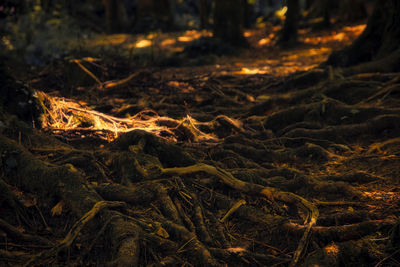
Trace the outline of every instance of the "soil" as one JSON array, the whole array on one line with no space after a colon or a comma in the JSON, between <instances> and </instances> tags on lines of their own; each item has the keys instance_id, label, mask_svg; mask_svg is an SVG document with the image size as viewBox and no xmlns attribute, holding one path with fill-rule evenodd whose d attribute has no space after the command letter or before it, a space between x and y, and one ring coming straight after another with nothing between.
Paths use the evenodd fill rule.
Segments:
<instances>
[{"instance_id":1,"label":"soil","mask_svg":"<svg viewBox=\"0 0 400 267\"><path fill-rule=\"evenodd\" d=\"M0 262L2 266L80 266L84 265L119 266L398 266L400 262L400 73L361 73L348 75L339 69L318 69L332 51L349 44L362 31L364 24L320 32L303 29L299 36L302 44L291 50L280 50L273 45L276 29L267 38L260 30L248 31L246 36L253 47L239 56L222 57L213 65L199 66L134 68L119 58L95 61L88 59L57 63L29 76L29 85L43 93L39 93L43 127L28 125L13 116L2 115L0 127L1 176L0 181ZM95 128L99 120L116 128Z\"/></svg>"}]
</instances>

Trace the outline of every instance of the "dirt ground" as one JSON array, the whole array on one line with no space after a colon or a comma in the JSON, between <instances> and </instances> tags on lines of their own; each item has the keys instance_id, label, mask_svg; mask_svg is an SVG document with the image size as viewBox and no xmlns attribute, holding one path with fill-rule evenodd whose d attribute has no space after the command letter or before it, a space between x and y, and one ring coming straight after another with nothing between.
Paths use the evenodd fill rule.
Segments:
<instances>
[{"instance_id":1,"label":"dirt ground","mask_svg":"<svg viewBox=\"0 0 400 267\"><path fill-rule=\"evenodd\" d=\"M155 266L400 266L400 73L364 73L350 76L339 69L323 69L317 68L333 50L349 44L366 26L355 25L324 31L301 30L301 45L288 51L274 47L276 28L266 37L265 29L246 32L251 48L236 56L222 56L213 65L172 67L133 67L122 59L84 58L58 63L30 74L29 85L36 89L42 110L42 129L33 129L12 117L2 118L0 142L2 176L0 180L0 262L2 266L80 266L84 265ZM112 35L93 40L87 45L113 47L117 51L149 49L151 57L171 51L182 51L181 46L199 37L200 33L192 31L179 35L140 36Z\"/></svg>"}]
</instances>

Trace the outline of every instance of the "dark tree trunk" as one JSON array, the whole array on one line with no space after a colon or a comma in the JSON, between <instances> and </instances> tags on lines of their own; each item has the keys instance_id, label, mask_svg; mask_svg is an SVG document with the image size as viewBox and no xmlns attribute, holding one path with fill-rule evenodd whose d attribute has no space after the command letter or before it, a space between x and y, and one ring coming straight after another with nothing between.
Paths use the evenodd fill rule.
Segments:
<instances>
[{"instance_id":1,"label":"dark tree trunk","mask_svg":"<svg viewBox=\"0 0 400 267\"><path fill-rule=\"evenodd\" d=\"M283 46L290 46L296 44L298 40L297 33L299 19L300 13L300 9L299 0L289 0L287 1L287 5L288 11L287 9L286 17L279 41L279 43Z\"/></svg>"},{"instance_id":2,"label":"dark tree trunk","mask_svg":"<svg viewBox=\"0 0 400 267\"><path fill-rule=\"evenodd\" d=\"M336 5L338 4L330 0L321 0L319 1L313 1L311 5L312 6L307 7L307 13L308 13L306 18L309 19L322 18L322 21L316 25L314 25L318 28L327 28L331 26L331 18L333 10L337 11Z\"/></svg>"},{"instance_id":3,"label":"dark tree trunk","mask_svg":"<svg viewBox=\"0 0 400 267\"><path fill-rule=\"evenodd\" d=\"M399 58L400 52L400 1L396 0L387 0L385 1L377 1L373 12L368 21L367 26L363 33L349 46L339 51L333 52L327 60L328 65L343 67L347 67L363 63L362 68L357 71L396 71L400 70L400 63Z\"/></svg>"},{"instance_id":4,"label":"dark tree trunk","mask_svg":"<svg viewBox=\"0 0 400 267\"><path fill-rule=\"evenodd\" d=\"M366 4L371 1L359 0L341 0L339 3L339 20L345 22L354 22L359 21L366 18L367 16L367 11Z\"/></svg>"},{"instance_id":5,"label":"dark tree trunk","mask_svg":"<svg viewBox=\"0 0 400 267\"><path fill-rule=\"evenodd\" d=\"M137 0L137 4L135 22L135 30L139 32L145 32L151 30L159 29L168 30L172 28L174 24L174 19L173 17L171 4L169 0Z\"/></svg>"},{"instance_id":6,"label":"dark tree trunk","mask_svg":"<svg viewBox=\"0 0 400 267\"><path fill-rule=\"evenodd\" d=\"M316 0L306 0L305 8L307 9L307 10L311 8L315 1Z\"/></svg>"},{"instance_id":7,"label":"dark tree trunk","mask_svg":"<svg viewBox=\"0 0 400 267\"><path fill-rule=\"evenodd\" d=\"M324 11L323 16L323 26L326 27L330 27L331 25L331 13L330 4L330 0L323 0Z\"/></svg>"},{"instance_id":8,"label":"dark tree trunk","mask_svg":"<svg viewBox=\"0 0 400 267\"><path fill-rule=\"evenodd\" d=\"M246 41L243 35L243 25L244 21L243 14L243 0L215 0L214 20L213 31L214 37L229 43L233 45L237 45L241 46L246 44Z\"/></svg>"},{"instance_id":9,"label":"dark tree trunk","mask_svg":"<svg viewBox=\"0 0 400 267\"><path fill-rule=\"evenodd\" d=\"M120 3L119 0L104 0L106 19L106 24L107 32L110 33L114 33L120 30L121 22L120 24L119 11L119 7Z\"/></svg>"},{"instance_id":10,"label":"dark tree trunk","mask_svg":"<svg viewBox=\"0 0 400 267\"><path fill-rule=\"evenodd\" d=\"M31 123L38 120L39 112L37 100L34 96L33 90L19 82L18 82L7 73L6 65L4 57L0 56L0 118L5 113L15 115L20 119L25 121Z\"/></svg>"},{"instance_id":11,"label":"dark tree trunk","mask_svg":"<svg viewBox=\"0 0 400 267\"><path fill-rule=\"evenodd\" d=\"M244 27L246 28L250 28L254 25L255 21L254 16L254 4L248 2L250 1L247 0L241 0L244 2L242 3L243 9L243 19Z\"/></svg>"},{"instance_id":12,"label":"dark tree trunk","mask_svg":"<svg viewBox=\"0 0 400 267\"><path fill-rule=\"evenodd\" d=\"M209 18L210 10L209 1L207 0L198 0L199 13L200 21L200 28L203 29L208 29L209 25Z\"/></svg>"}]
</instances>

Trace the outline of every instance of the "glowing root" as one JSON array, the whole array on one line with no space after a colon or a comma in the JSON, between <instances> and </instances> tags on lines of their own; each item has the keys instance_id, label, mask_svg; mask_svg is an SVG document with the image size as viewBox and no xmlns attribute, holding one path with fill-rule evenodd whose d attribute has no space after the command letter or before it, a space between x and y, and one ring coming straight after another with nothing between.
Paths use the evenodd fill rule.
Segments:
<instances>
[{"instance_id":1,"label":"glowing root","mask_svg":"<svg viewBox=\"0 0 400 267\"><path fill-rule=\"evenodd\" d=\"M217 177L225 184L233 188L249 194L255 194L263 196L271 200L278 200L296 205L308 214L307 219L305 223L306 229L300 241L292 259L290 266L295 266L298 262L302 253L306 247L310 232L312 227L315 225L319 215L319 211L315 205L307 200L293 193L280 191L274 188L261 186L256 184L251 184L235 178L232 174L222 169L209 165L200 163L191 166L161 169L162 174L169 175L184 175L199 172L203 172Z\"/></svg>"},{"instance_id":2,"label":"glowing root","mask_svg":"<svg viewBox=\"0 0 400 267\"><path fill-rule=\"evenodd\" d=\"M92 110L72 100L59 97L52 97L42 92L37 91L36 93L44 113L42 117L42 128L52 131L54 133L63 133L79 135L89 134L93 134L102 139L109 141L116 139L120 134L136 130L144 130L165 139L177 141L179 136L184 136L184 138L192 142L219 142L218 138L210 134L205 133L198 129L198 125L207 125L215 123L215 121L202 123L197 121L188 115L179 121L168 117L159 116L155 111L149 110L143 110L134 116L127 118L118 118ZM216 117L216 120L221 118L230 123L234 129L239 129L241 124L225 116Z\"/></svg>"}]
</instances>

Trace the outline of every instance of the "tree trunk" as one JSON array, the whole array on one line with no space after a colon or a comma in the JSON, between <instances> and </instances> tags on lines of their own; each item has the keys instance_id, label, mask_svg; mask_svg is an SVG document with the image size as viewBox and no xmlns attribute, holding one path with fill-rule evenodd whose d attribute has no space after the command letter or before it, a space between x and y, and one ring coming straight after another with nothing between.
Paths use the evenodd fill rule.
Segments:
<instances>
[{"instance_id":1,"label":"tree trunk","mask_svg":"<svg viewBox=\"0 0 400 267\"><path fill-rule=\"evenodd\" d=\"M322 18L322 21L312 26L319 28L327 28L331 26L331 21L332 13L337 11L337 3L330 0L321 0L319 1L313 1L311 5L312 6L307 6L307 14L306 19L313 19Z\"/></svg>"},{"instance_id":2,"label":"tree trunk","mask_svg":"<svg viewBox=\"0 0 400 267\"><path fill-rule=\"evenodd\" d=\"M331 26L331 13L330 4L330 0L323 0L324 11L323 14L323 27L325 27L327 28Z\"/></svg>"},{"instance_id":3,"label":"tree trunk","mask_svg":"<svg viewBox=\"0 0 400 267\"><path fill-rule=\"evenodd\" d=\"M242 5L244 1L240 0L215 0L214 20L213 31L214 37L231 44L241 46L246 45L246 41L243 35L243 26L244 22Z\"/></svg>"},{"instance_id":4,"label":"tree trunk","mask_svg":"<svg viewBox=\"0 0 400 267\"><path fill-rule=\"evenodd\" d=\"M299 4L299 0L289 0L287 1L287 5L288 11L287 9L286 17L283 28L281 32L281 34L279 42L282 46L290 46L296 44L298 40L297 35L298 24L300 13L299 15L300 8Z\"/></svg>"},{"instance_id":5,"label":"tree trunk","mask_svg":"<svg viewBox=\"0 0 400 267\"><path fill-rule=\"evenodd\" d=\"M119 6L120 4L119 0L104 0L106 19L106 24L107 32L110 33L114 33L120 30L121 25L119 15Z\"/></svg>"},{"instance_id":6,"label":"tree trunk","mask_svg":"<svg viewBox=\"0 0 400 267\"><path fill-rule=\"evenodd\" d=\"M254 25L255 21L254 14L254 3L251 3L247 0L242 0L243 2L242 7L243 5L243 19L244 27L246 28L250 28Z\"/></svg>"},{"instance_id":7,"label":"tree trunk","mask_svg":"<svg viewBox=\"0 0 400 267\"><path fill-rule=\"evenodd\" d=\"M367 26L363 33L349 46L339 51L333 52L328 59L326 64L334 66L347 67L363 63L366 70L373 71L386 70L396 71L400 69L400 65L398 60L393 59L398 58L399 54L400 34L400 1L394 0L387 0L385 1L377 1L373 12L368 21ZM368 63L368 67L364 64Z\"/></svg>"},{"instance_id":8,"label":"tree trunk","mask_svg":"<svg viewBox=\"0 0 400 267\"><path fill-rule=\"evenodd\" d=\"M159 29L168 30L172 28L174 23L173 15L172 13L171 4L169 0L138 0L137 5L135 23L135 30L139 32L145 32L151 30Z\"/></svg>"},{"instance_id":9,"label":"tree trunk","mask_svg":"<svg viewBox=\"0 0 400 267\"><path fill-rule=\"evenodd\" d=\"M4 58L0 57L0 113L1 117L3 112L7 112L9 114L16 115L20 119L29 123L32 123L33 121L37 121L39 114L37 100L34 96L34 93L32 89L18 82L7 73L6 69L6 65L4 62Z\"/></svg>"},{"instance_id":10,"label":"tree trunk","mask_svg":"<svg viewBox=\"0 0 400 267\"><path fill-rule=\"evenodd\" d=\"M209 19L210 7L208 1L209 0L198 0L199 13L200 21L200 28L203 29L207 29L209 26Z\"/></svg>"},{"instance_id":11,"label":"tree trunk","mask_svg":"<svg viewBox=\"0 0 400 267\"><path fill-rule=\"evenodd\" d=\"M345 22L354 22L359 21L366 18L367 16L367 11L366 4L370 1L358 0L341 0L339 3L339 20Z\"/></svg>"}]
</instances>

